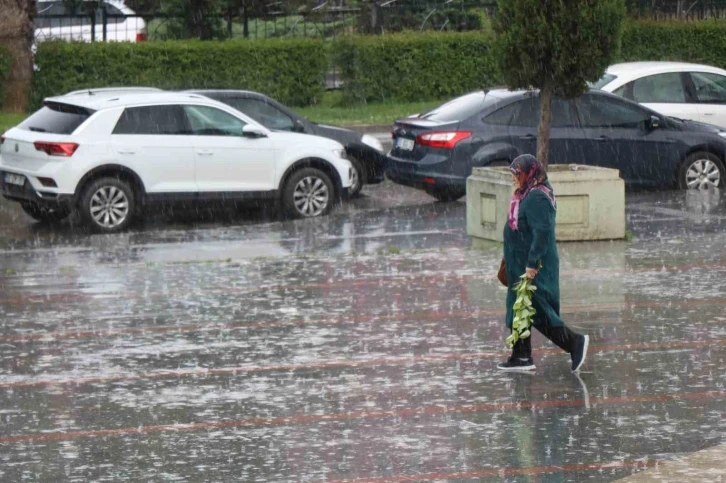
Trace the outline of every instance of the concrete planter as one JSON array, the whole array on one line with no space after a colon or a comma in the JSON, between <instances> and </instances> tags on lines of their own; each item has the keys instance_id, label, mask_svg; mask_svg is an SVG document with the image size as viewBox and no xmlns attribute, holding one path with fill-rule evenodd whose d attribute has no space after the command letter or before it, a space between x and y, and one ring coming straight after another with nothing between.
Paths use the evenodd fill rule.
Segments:
<instances>
[{"instance_id":1,"label":"concrete planter","mask_svg":"<svg viewBox=\"0 0 726 483\"><path fill-rule=\"evenodd\" d=\"M555 193L558 205L556 235L558 241L576 241L621 239L625 238L625 206L624 183L617 170L589 166L553 165L548 168L548 176ZM474 238L475 243L480 240L503 241L503 231L513 190L511 175L507 168L474 168L472 175L467 180L467 233Z\"/></svg>"}]
</instances>

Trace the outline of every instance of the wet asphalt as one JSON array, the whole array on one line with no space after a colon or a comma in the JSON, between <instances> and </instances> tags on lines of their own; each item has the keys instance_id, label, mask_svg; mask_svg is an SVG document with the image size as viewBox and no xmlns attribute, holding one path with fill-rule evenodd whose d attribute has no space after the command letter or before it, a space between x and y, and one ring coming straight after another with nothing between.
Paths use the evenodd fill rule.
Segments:
<instances>
[{"instance_id":1,"label":"wet asphalt","mask_svg":"<svg viewBox=\"0 0 726 483\"><path fill-rule=\"evenodd\" d=\"M279 220L271 207L178 208L153 213L127 233L109 236L89 235L74 219L52 227L35 224L13 204L0 200L0 481L174 481L311 482L466 481L549 482L613 481L675 457L722 444L726 428L726 194L718 192L643 192L627 194L628 241L559 244L563 313L572 329L591 335L591 351L579 377L569 372L569 358L535 333L533 342L538 369L534 375L498 373L495 364L505 358L504 291L495 279L502 246L473 251L465 229L465 202L438 203L424 194L385 182L321 219L302 221ZM703 474L703 481L718 481L713 474Z\"/></svg>"}]
</instances>

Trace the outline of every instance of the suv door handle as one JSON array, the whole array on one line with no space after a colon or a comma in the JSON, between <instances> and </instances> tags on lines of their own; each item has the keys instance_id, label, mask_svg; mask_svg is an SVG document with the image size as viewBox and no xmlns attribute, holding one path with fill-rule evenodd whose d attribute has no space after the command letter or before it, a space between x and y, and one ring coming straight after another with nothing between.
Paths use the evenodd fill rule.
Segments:
<instances>
[{"instance_id":1,"label":"suv door handle","mask_svg":"<svg viewBox=\"0 0 726 483\"><path fill-rule=\"evenodd\" d=\"M611 141L611 138L610 138L606 136L601 136L595 139L595 140L599 142L606 142Z\"/></svg>"},{"instance_id":2,"label":"suv door handle","mask_svg":"<svg viewBox=\"0 0 726 483\"><path fill-rule=\"evenodd\" d=\"M522 140L535 140L536 138L536 136L531 134L526 134L528 135L520 136L521 141Z\"/></svg>"},{"instance_id":3,"label":"suv door handle","mask_svg":"<svg viewBox=\"0 0 726 483\"><path fill-rule=\"evenodd\" d=\"M125 150L119 149L118 152L120 154L135 154L135 151L131 150Z\"/></svg>"},{"instance_id":4,"label":"suv door handle","mask_svg":"<svg viewBox=\"0 0 726 483\"><path fill-rule=\"evenodd\" d=\"M201 150L197 152L197 154L205 156L208 156L213 155L213 151L207 150Z\"/></svg>"},{"instance_id":5,"label":"suv door handle","mask_svg":"<svg viewBox=\"0 0 726 483\"><path fill-rule=\"evenodd\" d=\"M712 116L715 114L711 112L708 112L703 114L706 116Z\"/></svg>"}]
</instances>

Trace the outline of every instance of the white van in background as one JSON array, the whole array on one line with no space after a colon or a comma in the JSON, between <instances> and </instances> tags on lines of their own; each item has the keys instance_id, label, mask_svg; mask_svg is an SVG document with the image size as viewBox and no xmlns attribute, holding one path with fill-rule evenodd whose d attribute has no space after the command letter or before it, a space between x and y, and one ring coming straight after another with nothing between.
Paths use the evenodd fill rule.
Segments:
<instances>
[{"instance_id":1,"label":"white van in background","mask_svg":"<svg viewBox=\"0 0 726 483\"><path fill-rule=\"evenodd\" d=\"M34 18L35 32L35 41L40 42L48 40L81 41L104 41L103 9L106 13L106 33L105 40L115 42L141 42L146 40L146 25L143 19L139 17L121 1L113 0L105 0L100 2L95 13L95 33L92 28L92 18L81 8L72 6L61 0L39 0L37 4L37 13Z\"/></svg>"}]
</instances>

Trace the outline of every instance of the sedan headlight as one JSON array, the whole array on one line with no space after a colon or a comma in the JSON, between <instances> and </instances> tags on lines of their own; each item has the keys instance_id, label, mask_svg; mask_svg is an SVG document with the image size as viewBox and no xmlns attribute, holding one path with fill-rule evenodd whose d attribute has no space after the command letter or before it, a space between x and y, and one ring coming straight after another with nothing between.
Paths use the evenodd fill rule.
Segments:
<instances>
[{"instance_id":1,"label":"sedan headlight","mask_svg":"<svg viewBox=\"0 0 726 483\"><path fill-rule=\"evenodd\" d=\"M336 157L343 159L348 159L347 156L346 150L344 149L336 149L332 151Z\"/></svg>"},{"instance_id":2,"label":"sedan headlight","mask_svg":"<svg viewBox=\"0 0 726 483\"><path fill-rule=\"evenodd\" d=\"M380 152L383 152L383 147L381 142L376 138L372 136L368 135L364 135L361 140L362 142L363 143L375 149Z\"/></svg>"},{"instance_id":3,"label":"sedan headlight","mask_svg":"<svg viewBox=\"0 0 726 483\"><path fill-rule=\"evenodd\" d=\"M719 136L726 138L726 131L721 131L717 134L719 134Z\"/></svg>"}]
</instances>

